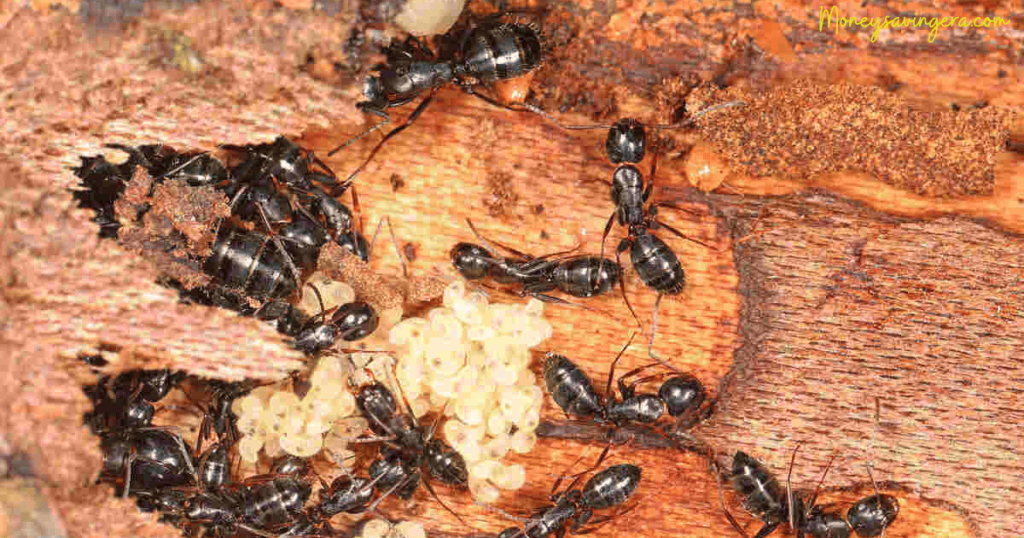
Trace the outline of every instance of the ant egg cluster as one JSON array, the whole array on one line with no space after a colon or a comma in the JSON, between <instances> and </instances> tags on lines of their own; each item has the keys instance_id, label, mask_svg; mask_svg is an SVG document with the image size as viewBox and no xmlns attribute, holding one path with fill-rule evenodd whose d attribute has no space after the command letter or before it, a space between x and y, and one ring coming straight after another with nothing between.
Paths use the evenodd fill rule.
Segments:
<instances>
[{"instance_id":1,"label":"ant egg cluster","mask_svg":"<svg viewBox=\"0 0 1024 538\"><path fill-rule=\"evenodd\" d=\"M383 519L373 519L366 522L357 538L426 538L426 533L422 524L411 521L403 521L393 524Z\"/></svg>"},{"instance_id":2,"label":"ant egg cluster","mask_svg":"<svg viewBox=\"0 0 1024 538\"><path fill-rule=\"evenodd\" d=\"M400 359L396 369L398 381L418 417L433 409L442 409L449 418L442 428L446 439L464 458L470 470L469 485L471 491L480 501L493 502L500 495L499 489L514 490L522 486L526 477L521 465L506 465L500 461L510 450L524 454L534 447L544 393L529 369L530 350L552 335L551 325L542 318L543 303L533 298L525 305L489 304L486 296L478 292L466 293L465 283L459 279L444 290L443 307L434 309L424 318L408 318L391 329L389 337Z\"/></svg>"},{"instance_id":3,"label":"ant egg cluster","mask_svg":"<svg viewBox=\"0 0 1024 538\"><path fill-rule=\"evenodd\" d=\"M233 403L233 409L238 416L238 428L244 437L238 442L240 456L246 462L256 462L261 447L270 458L282 452L301 457L311 457L325 446L324 433L332 433L331 437L352 439L351 430L366 426L362 424L353 425L347 420L338 420L356 414L355 399L345 386L350 373L339 358L327 356L321 359L309 379L310 389L301 399L292 391L261 387ZM344 447L332 439L328 447L333 452L340 452Z\"/></svg>"}]
</instances>

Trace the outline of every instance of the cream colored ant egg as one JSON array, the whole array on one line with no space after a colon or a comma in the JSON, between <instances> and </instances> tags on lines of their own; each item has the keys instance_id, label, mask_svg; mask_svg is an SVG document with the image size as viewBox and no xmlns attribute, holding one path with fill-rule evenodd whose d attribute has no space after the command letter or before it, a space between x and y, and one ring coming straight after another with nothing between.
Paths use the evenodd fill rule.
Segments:
<instances>
[{"instance_id":1,"label":"cream colored ant egg","mask_svg":"<svg viewBox=\"0 0 1024 538\"><path fill-rule=\"evenodd\" d=\"M408 318L396 324L389 332L389 341L393 346L400 347L408 345L414 340L421 340L429 329L430 325L426 319L420 318Z\"/></svg>"},{"instance_id":2,"label":"cream colored ant egg","mask_svg":"<svg viewBox=\"0 0 1024 538\"><path fill-rule=\"evenodd\" d=\"M465 425L460 420L447 420L442 427L443 434L450 444L458 444L463 442L468 436Z\"/></svg>"},{"instance_id":3,"label":"cream colored ant egg","mask_svg":"<svg viewBox=\"0 0 1024 538\"><path fill-rule=\"evenodd\" d=\"M475 462L469 466L469 481L485 481L489 479L496 467L500 466L500 463L496 461L488 459L484 459Z\"/></svg>"},{"instance_id":4,"label":"cream colored ant egg","mask_svg":"<svg viewBox=\"0 0 1024 538\"><path fill-rule=\"evenodd\" d=\"M482 457L482 447L480 441L467 436L461 444L457 445L453 444L453 448L455 448L459 454L463 456L464 460L468 463L479 461Z\"/></svg>"},{"instance_id":5,"label":"cream colored ant egg","mask_svg":"<svg viewBox=\"0 0 1024 538\"><path fill-rule=\"evenodd\" d=\"M504 364L500 363L486 365L483 376L499 386L510 386L515 384L519 374L519 370L511 368Z\"/></svg>"},{"instance_id":6,"label":"cream colored ant egg","mask_svg":"<svg viewBox=\"0 0 1024 538\"><path fill-rule=\"evenodd\" d=\"M487 418L487 433L493 436L501 436L506 434L511 425L510 421L503 415L502 409L498 408L490 411Z\"/></svg>"},{"instance_id":7,"label":"cream colored ant egg","mask_svg":"<svg viewBox=\"0 0 1024 538\"><path fill-rule=\"evenodd\" d=\"M339 417L345 417L353 414L356 409L355 397L349 392L347 390L343 390L334 398L333 402L335 410L335 415Z\"/></svg>"},{"instance_id":8,"label":"cream colored ant egg","mask_svg":"<svg viewBox=\"0 0 1024 538\"><path fill-rule=\"evenodd\" d=\"M263 440L254 436L246 435L240 439L238 443L239 455L245 461L249 463L257 462L259 450L263 447Z\"/></svg>"},{"instance_id":9,"label":"cream colored ant egg","mask_svg":"<svg viewBox=\"0 0 1024 538\"><path fill-rule=\"evenodd\" d=\"M455 401L455 415L463 422L471 426L485 425L485 418L484 413L480 406L478 401L467 396Z\"/></svg>"},{"instance_id":10,"label":"cream colored ant egg","mask_svg":"<svg viewBox=\"0 0 1024 538\"><path fill-rule=\"evenodd\" d=\"M431 334L436 338L440 337L451 342L461 342L464 332L463 325L452 310L445 308L437 308L432 310L428 315L428 319L431 323L430 328Z\"/></svg>"},{"instance_id":11,"label":"cream colored ant egg","mask_svg":"<svg viewBox=\"0 0 1024 538\"><path fill-rule=\"evenodd\" d=\"M398 538L426 538L426 534L423 525L419 523L411 521L402 521L395 526L392 533Z\"/></svg>"},{"instance_id":12,"label":"cream colored ant egg","mask_svg":"<svg viewBox=\"0 0 1024 538\"><path fill-rule=\"evenodd\" d=\"M440 339L432 339L433 352L428 351L425 363L425 368L429 371L429 375L434 378L454 376L465 364L465 358L464 349L453 349L451 344L447 341Z\"/></svg>"},{"instance_id":13,"label":"cream colored ant egg","mask_svg":"<svg viewBox=\"0 0 1024 538\"><path fill-rule=\"evenodd\" d=\"M498 333L491 326L482 324L478 324L470 326L466 330L466 338L471 341L476 342L483 342L495 337Z\"/></svg>"},{"instance_id":14,"label":"cream colored ant egg","mask_svg":"<svg viewBox=\"0 0 1024 538\"><path fill-rule=\"evenodd\" d=\"M506 438L504 436L496 438L491 438L482 444L482 459L499 460L507 454L510 448L509 444Z\"/></svg>"},{"instance_id":15,"label":"cream colored ant egg","mask_svg":"<svg viewBox=\"0 0 1024 538\"><path fill-rule=\"evenodd\" d=\"M432 394L444 399L438 403L443 404L443 400L452 399L459 395L457 394L455 388L458 383L458 378L454 376L443 376L431 378L429 385Z\"/></svg>"},{"instance_id":16,"label":"cream colored ant egg","mask_svg":"<svg viewBox=\"0 0 1024 538\"><path fill-rule=\"evenodd\" d=\"M544 302L534 297L529 300L524 307L523 312L527 315L533 317L538 317L542 315L544 310Z\"/></svg>"},{"instance_id":17,"label":"cream colored ant egg","mask_svg":"<svg viewBox=\"0 0 1024 538\"><path fill-rule=\"evenodd\" d=\"M525 470L520 464L507 465L499 465L494 468L490 477L491 482L499 488L507 490L513 490L521 488L525 483Z\"/></svg>"},{"instance_id":18,"label":"cream colored ant egg","mask_svg":"<svg viewBox=\"0 0 1024 538\"><path fill-rule=\"evenodd\" d=\"M330 430L332 426L331 422L325 421L319 418L314 418L306 422L304 430L302 433L306 435L321 435Z\"/></svg>"},{"instance_id":19,"label":"cream colored ant egg","mask_svg":"<svg viewBox=\"0 0 1024 538\"><path fill-rule=\"evenodd\" d=\"M294 433L289 433L281 437L281 449L294 456L298 456L301 458L307 458L314 455L324 447L324 438L315 433L315 436L304 436L304 434Z\"/></svg>"},{"instance_id":20,"label":"cream colored ant egg","mask_svg":"<svg viewBox=\"0 0 1024 538\"><path fill-rule=\"evenodd\" d=\"M528 329L522 333L522 338L521 343L524 348L529 349L537 346L553 334L553 330L549 323L542 319L530 318Z\"/></svg>"},{"instance_id":21,"label":"cream colored ant egg","mask_svg":"<svg viewBox=\"0 0 1024 538\"><path fill-rule=\"evenodd\" d=\"M252 436L256 433L258 425L260 421L258 416L251 414L244 414L239 416L236 425L239 432L248 437Z\"/></svg>"},{"instance_id":22,"label":"cream colored ant egg","mask_svg":"<svg viewBox=\"0 0 1024 538\"><path fill-rule=\"evenodd\" d=\"M540 419L539 408L530 408L520 421L517 422L517 426L522 430L528 432L532 432L536 430L539 425Z\"/></svg>"},{"instance_id":23,"label":"cream colored ant egg","mask_svg":"<svg viewBox=\"0 0 1024 538\"><path fill-rule=\"evenodd\" d=\"M506 421L515 423L519 421L524 417L531 406L532 402L530 398L525 396L519 387L512 386L502 388L499 397L499 403L498 410Z\"/></svg>"},{"instance_id":24,"label":"cream colored ant egg","mask_svg":"<svg viewBox=\"0 0 1024 538\"><path fill-rule=\"evenodd\" d=\"M365 538L385 538L391 529L391 524L385 520L381 519L373 519L366 522L362 529L361 536Z\"/></svg>"},{"instance_id":25,"label":"cream colored ant egg","mask_svg":"<svg viewBox=\"0 0 1024 538\"><path fill-rule=\"evenodd\" d=\"M449 284L443 291L443 305L448 308L452 308L456 302L462 300L466 292L465 281L458 279Z\"/></svg>"},{"instance_id":26,"label":"cream colored ant egg","mask_svg":"<svg viewBox=\"0 0 1024 538\"><path fill-rule=\"evenodd\" d=\"M264 452L267 456L272 458L277 456L281 454L280 437L278 436L274 436L266 438L263 448Z\"/></svg>"},{"instance_id":27,"label":"cream colored ant egg","mask_svg":"<svg viewBox=\"0 0 1024 538\"><path fill-rule=\"evenodd\" d=\"M289 413L299 406L299 398L294 393L285 391L276 391L270 398L268 405L269 412L274 413Z\"/></svg>"},{"instance_id":28,"label":"cream colored ant egg","mask_svg":"<svg viewBox=\"0 0 1024 538\"><path fill-rule=\"evenodd\" d=\"M420 397L410 401L410 407L412 408L413 414L417 419L424 416L431 410L429 399L422 397Z\"/></svg>"},{"instance_id":29,"label":"cream colored ant egg","mask_svg":"<svg viewBox=\"0 0 1024 538\"><path fill-rule=\"evenodd\" d=\"M469 479L469 488L474 498L481 502L488 503L495 503L500 496L500 491L488 481L484 480L477 480Z\"/></svg>"},{"instance_id":30,"label":"cream colored ant egg","mask_svg":"<svg viewBox=\"0 0 1024 538\"><path fill-rule=\"evenodd\" d=\"M533 432L528 432L520 430L511 436L509 440L511 450L521 454L527 453L533 449L537 441L537 435Z\"/></svg>"}]
</instances>

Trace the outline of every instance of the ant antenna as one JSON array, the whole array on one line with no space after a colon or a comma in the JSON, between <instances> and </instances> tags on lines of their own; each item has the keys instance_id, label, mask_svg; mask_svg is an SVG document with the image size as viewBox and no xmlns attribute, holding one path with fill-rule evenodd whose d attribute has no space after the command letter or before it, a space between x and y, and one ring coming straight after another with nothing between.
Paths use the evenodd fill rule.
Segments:
<instances>
[{"instance_id":1,"label":"ant antenna","mask_svg":"<svg viewBox=\"0 0 1024 538\"><path fill-rule=\"evenodd\" d=\"M398 258L402 266L404 278L409 279L409 273L405 258L399 247L389 216L385 216L382 220L387 219L388 227L391 238Z\"/></svg>"},{"instance_id":2,"label":"ant antenna","mask_svg":"<svg viewBox=\"0 0 1024 538\"><path fill-rule=\"evenodd\" d=\"M652 127L656 129L675 129L691 125L698 119L707 114L722 109L745 105L745 101L732 101L715 105L702 109L683 121L675 124L663 124L653 125Z\"/></svg>"},{"instance_id":3,"label":"ant antenna","mask_svg":"<svg viewBox=\"0 0 1024 538\"><path fill-rule=\"evenodd\" d=\"M659 293L657 296L654 308L652 323L652 330L649 342L648 353L650 357L654 359L659 363L669 369L676 372L681 372L679 370L667 362L653 351L653 344L656 334L658 319L658 313L660 305L660 302L664 294Z\"/></svg>"}]
</instances>

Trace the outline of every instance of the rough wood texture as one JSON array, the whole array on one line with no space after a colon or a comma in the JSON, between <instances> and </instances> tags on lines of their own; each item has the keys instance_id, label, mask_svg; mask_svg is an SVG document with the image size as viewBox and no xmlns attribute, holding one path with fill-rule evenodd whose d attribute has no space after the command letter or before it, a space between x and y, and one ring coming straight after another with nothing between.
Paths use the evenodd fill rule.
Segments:
<instances>
[{"instance_id":1,"label":"rough wood texture","mask_svg":"<svg viewBox=\"0 0 1024 538\"><path fill-rule=\"evenodd\" d=\"M682 258L690 284L681 296L663 299L655 351L699 377L722 398L719 413L693 433L726 455L739 448L762 460L782 478L797 440L805 443L792 477L796 486L811 488L833 449L840 450L823 501L846 503L868 492L864 461L872 460L882 487L900 497L902 513L886 536L1006 536L1024 530L1015 502L1021 468L1022 294L1020 237L994 228L1024 233L1024 168L1017 157L999 155L992 196L938 200L902 192L856 170L798 182L729 175L717 194L706 197L688 188L693 161L718 162L713 152L686 152L700 134L678 133L675 148L658 165L659 198L681 198L703 217L662 212L667 222L718 251L664 236ZM72 536L145 534L174 536L173 529L150 528L132 507L78 489L98 467L97 450L76 425L86 399L69 388L78 378L62 356L112 340L145 360L168 360L183 339L146 349L137 333L124 331L124 315L150 319L177 312L173 294L153 286L151 271L98 241L83 211L65 213L79 155L100 154L102 143L166 143L185 148L271 140L278 133L294 137L321 153L364 127L352 106L358 86L330 87L298 70L313 47L339 47L349 25L307 12L210 3L175 12L155 13L122 32L89 34L69 15L3 7L4 86L0 88L8 127L0 145L4 202L2 323L5 407L0 433L33 459ZM545 23L555 53L532 83L544 108L599 112L602 121L630 115L652 122L667 122L680 82L661 83L668 76L713 78L756 89L774 87L792 78L878 84L933 110L980 101L1019 112L1024 101L1019 46L1008 29L941 34L933 45L922 30L891 33L871 47L864 32L818 33L816 5L759 6L739 12L693 2L659 3L553 3ZM531 116L496 110L449 88L413 127L390 143L357 180L366 226L389 214L402 241L416 246L415 275L446 266L449 246L472 237L463 219L469 215L487 236L532 252L558 251L582 241L594 253L610 208L602 131L566 134ZM653 448L659 438L640 435L632 447L616 448L607 463L636 462L645 470L636 508L594 535L734 536L718 507L717 485L700 455ZM548 308L556 336L545 347L568 353L598 379L627 337L633 321L619 297L593 301L619 321L568 308ZM527 467L530 486L498 506L520 514L542 504L555 477L581 453L579 441L547 438L535 452L518 459ZM391 498L383 507L393 517L425 519L430 534L473 535L423 493L410 505ZM281 346L268 329L222 338L227 326L218 321L189 335L237 354L243 342ZM205 61L205 75L190 75L167 66L168 32L188 36ZM441 494L480 531L497 532L511 523L470 503L466 495ZM629 298L647 328L655 297L629 274ZM353 169L374 141L370 138L327 162L341 174ZM940 15L971 15L982 7L935 3L929 9ZM649 362L642 345L633 345L621 362L624 369ZM373 263L378 272L399 274L390 246ZM570 434L551 403L543 414L554 434ZM122 296L86 304L99 282ZM984 4L991 12L1019 22L1024 14L999 4ZM733 495L725 498L742 523L750 522ZM850 17L882 9L849 4ZM873 400L882 400L881 425L875 430ZM127 307L139 298L151 308L145 314ZM594 118L565 113L566 122L588 123ZM617 228L607 242L610 253L622 235ZM112 507L92 512L88 498Z\"/></svg>"}]
</instances>

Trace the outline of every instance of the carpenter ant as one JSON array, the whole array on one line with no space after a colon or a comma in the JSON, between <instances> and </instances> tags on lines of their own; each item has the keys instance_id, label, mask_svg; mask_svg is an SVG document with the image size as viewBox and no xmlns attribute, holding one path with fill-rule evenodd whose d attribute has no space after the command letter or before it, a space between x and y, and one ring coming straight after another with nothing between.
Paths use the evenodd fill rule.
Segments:
<instances>
[{"instance_id":1,"label":"carpenter ant","mask_svg":"<svg viewBox=\"0 0 1024 538\"><path fill-rule=\"evenodd\" d=\"M656 333L658 309L662 295L679 295L685 284L685 273L676 255L668 245L649 230L663 228L677 236L709 248L706 244L686 236L674 228L656 219L658 208L665 207L689 212L669 202L660 202L644 207L653 189L657 154L651 165L650 183L645 186L642 175L633 164L639 163L646 154L646 137L644 124L635 119L622 119L611 125L566 125L534 105L505 106L512 110L527 110L535 113L564 130L609 129L604 151L612 164L622 163L613 174L611 196L616 208L608 220L603 233L600 256L603 257L605 241L616 217L620 225L627 227L628 236L619 243L616 253L617 263L622 252L629 251L633 266L643 283L658 293L654 308L651 336L648 351L651 357L668 366L664 361L652 351ZM676 124L650 126L656 129L673 129L690 125L698 118L710 112L729 107L743 105L743 101L734 101L709 107ZM625 294L624 281L620 280L623 298L638 324L639 320Z\"/></svg>"},{"instance_id":2,"label":"carpenter ant","mask_svg":"<svg viewBox=\"0 0 1024 538\"><path fill-rule=\"evenodd\" d=\"M103 458L100 481L116 481L119 477L124 477L123 496L129 496L133 483L137 489L152 491L160 488L186 485L193 481L196 473L188 446L180 436L156 428L141 428L106 434L101 437L101 447Z\"/></svg>"},{"instance_id":3,"label":"carpenter ant","mask_svg":"<svg viewBox=\"0 0 1024 538\"><path fill-rule=\"evenodd\" d=\"M893 496L880 493L871 472L871 465L867 464L867 470L875 491L874 495L863 498L850 507L847 513L847 519L851 528L862 538L869 538L877 536L884 536L885 529L895 521L899 512L899 500Z\"/></svg>"},{"instance_id":4,"label":"carpenter ant","mask_svg":"<svg viewBox=\"0 0 1024 538\"><path fill-rule=\"evenodd\" d=\"M393 393L382 384L375 382L362 388L356 398L357 406L378 438L369 440L385 440L385 445L381 447L380 455L370 466L368 474L379 490L386 492L367 508L372 511L384 498L393 493L404 499L410 498L417 488L424 472L445 484L459 488L465 488L468 482L468 469L462 456L443 441L433 437L437 424L436 420L427 431L416 423L415 415L408 403L403 400L407 413L399 412ZM461 517L449 507L438 497L429 480L422 480L423 485L442 506L462 522Z\"/></svg>"},{"instance_id":5,"label":"carpenter ant","mask_svg":"<svg viewBox=\"0 0 1024 538\"><path fill-rule=\"evenodd\" d=\"M438 57L416 37L410 37L401 43L393 43L385 49L388 64L378 67L378 74L366 79L363 92L367 100L357 103L358 108L381 118L380 122L329 152L329 156L391 122L388 109L406 104L425 92L430 92L410 115L403 124L392 130L374 147L365 161L349 177L350 181L367 165L386 142L411 125L432 101L438 89L449 84L454 84L465 92L494 104L493 100L476 92L474 85L513 78L526 74L540 65L543 55L540 30L536 25L519 23L502 23L495 17L482 22L460 38L455 28L440 37L440 53Z\"/></svg>"},{"instance_id":6,"label":"carpenter ant","mask_svg":"<svg viewBox=\"0 0 1024 538\"><path fill-rule=\"evenodd\" d=\"M775 478L764 465L741 451L737 451L733 458L731 478L734 487L743 497L743 505L750 512L764 521L764 525L755 536L759 538L765 538L773 532L783 523L788 523L799 538L805 535L815 538L849 538L853 529L860 537L873 537L884 533L884 529L895 520L898 509L898 502L894 497L877 493L862 500L851 507L845 520L838 514L827 512L816 503L818 492L836 456L831 457L811 497L806 503L800 495L793 492L788 479L785 495ZM731 525L743 536L747 536L726 507L721 496L721 478L716 469L715 474L719 482L720 500L724 512ZM791 475L799 444L792 454L789 473Z\"/></svg>"},{"instance_id":7,"label":"carpenter ant","mask_svg":"<svg viewBox=\"0 0 1024 538\"><path fill-rule=\"evenodd\" d=\"M216 278L229 287L243 290L247 295L272 298L288 296L297 289L297 283L300 277L297 269L295 269L295 279L289 278L286 273L290 259L285 248L268 248L268 243L275 241L272 237L256 232L246 232L222 226L212 247L212 252L203 265L204 272Z\"/></svg>"},{"instance_id":8,"label":"carpenter ant","mask_svg":"<svg viewBox=\"0 0 1024 538\"><path fill-rule=\"evenodd\" d=\"M453 265L466 280L477 280L488 277L501 284L517 284L521 286L519 296L533 296L541 301L591 308L558 298L545 293L556 289L575 297L586 298L607 293L620 279L621 267L608 259L593 256L575 255L566 255L572 251L555 253L537 257L526 254L499 243L494 243L510 253L513 257L501 257L488 248L470 243L460 242L451 249L450 254ZM478 238L485 244L491 243L478 232L471 221L467 219L468 224Z\"/></svg>"},{"instance_id":9,"label":"carpenter ant","mask_svg":"<svg viewBox=\"0 0 1024 538\"><path fill-rule=\"evenodd\" d=\"M105 431L116 431L149 427L156 411L153 404L163 399L184 377L184 373L166 370L134 370L121 373L111 381L108 377L102 377L97 384L86 387L85 391L94 404L94 409L86 414L86 422L94 433L98 434ZM108 381L111 387L108 392Z\"/></svg>"},{"instance_id":10,"label":"carpenter ant","mask_svg":"<svg viewBox=\"0 0 1024 538\"><path fill-rule=\"evenodd\" d=\"M564 476L560 477L554 484L550 498L553 504L537 511L535 515L525 520L522 527L513 527L506 529L499 534L499 538L514 538L520 536L527 538L542 538L553 535L557 538L562 538L568 529L569 534L583 534L590 531L578 532L586 525L593 526L608 521L630 509L623 510L617 514L592 520L594 510L608 509L623 504L632 496L639 484L641 477L641 469L635 465L623 464L612 466L592 476L581 489L573 489L584 475L600 466L611 445L604 449L593 469L575 475L574 479L564 491L556 493Z\"/></svg>"},{"instance_id":11,"label":"carpenter ant","mask_svg":"<svg viewBox=\"0 0 1024 538\"><path fill-rule=\"evenodd\" d=\"M624 379L634 376L651 365L640 367L621 376L617 382L621 400L616 399L612 389L615 368L619 360L634 338L635 332L611 364L606 387L607 398L604 402L595 389L589 377L575 364L565 356L549 353L545 360L543 373L546 386L553 399L566 414L582 418L593 418L599 422L610 423L618 427L630 422L649 424L656 422L668 411L669 415L676 418L691 418L686 427L692 427L699 420L707 417L711 410L700 412L706 397L706 391L698 379L691 375L681 373L656 375L638 379L627 385ZM669 375L674 375L662 384L658 394L636 394L636 386L640 383Z\"/></svg>"},{"instance_id":12,"label":"carpenter ant","mask_svg":"<svg viewBox=\"0 0 1024 538\"><path fill-rule=\"evenodd\" d=\"M295 338L294 346L308 354L313 354L333 346L338 338L347 341L355 341L364 338L376 330L379 323L379 317L375 309L365 301L357 301L338 306L331 315L329 321L314 324L301 330Z\"/></svg>"}]
</instances>

